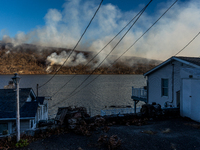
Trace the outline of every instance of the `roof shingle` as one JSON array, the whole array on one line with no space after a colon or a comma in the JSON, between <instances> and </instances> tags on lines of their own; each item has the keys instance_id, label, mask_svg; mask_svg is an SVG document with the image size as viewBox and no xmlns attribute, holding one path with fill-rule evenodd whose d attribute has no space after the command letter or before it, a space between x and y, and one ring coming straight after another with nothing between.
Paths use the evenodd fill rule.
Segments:
<instances>
[{"instance_id":1,"label":"roof shingle","mask_svg":"<svg viewBox=\"0 0 200 150\"><path fill-rule=\"evenodd\" d=\"M13 89L0 89L0 117L1 119L6 118L16 118L16 91ZM30 88L20 88L19 92L20 108L20 116L21 118L28 117L35 117L35 115L37 111L38 105L38 101L33 100L30 102L26 102L27 99L33 90Z\"/></svg>"},{"instance_id":2,"label":"roof shingle","mask_svg":"<svg viewBox=\"0 0 200 150\"><path fill-rule=\"evenodd\" d=\"M183 60L194 64L200 66L200 57L189 57L175 56L178 58Z\"/></svg>"}]
</instances>

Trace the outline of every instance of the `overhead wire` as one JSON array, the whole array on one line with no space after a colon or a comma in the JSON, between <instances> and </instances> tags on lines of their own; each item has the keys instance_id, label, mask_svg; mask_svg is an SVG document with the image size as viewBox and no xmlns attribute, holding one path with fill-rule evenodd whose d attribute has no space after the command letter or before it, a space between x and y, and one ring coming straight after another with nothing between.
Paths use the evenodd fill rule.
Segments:
<instances>
[{"instance_id":1,"label":"overhead wire","mask_svg":"<svg viewBox=\"0 0 200 150\"><path fill-rule=\"evenodd\" d=\"M126 24L127 25L123 27L110 41L96 54L81 68L87 67L86 66L93 60L107 47L120 33L134 20L144 9L144 8L139 12L137 12L139 13L130 20L132 21L130 21ZM70 81L72 81L77 74L76 74L71 77L73 78L71 78L60 88L50 97L53 97L58 94L58 92L64 88Z\"/></svg>"},{"instance_id":2,"label":"overhead wire","mask_svg":"<svg viewBox=\"0 0 200 150\"><path fill-rule=\"evenodd\" d=\"M181 52L188 46L199 36L200 32L187 44L185 45L187 46L185 46L179 51L173 56L175 56L179 54Z\"/></svg>"},{"instance_id":3,"label":"overhead wire","mask_svg":"<svg viewBox=\"0 0 200 150\"><path fill-rule=\"evenodd\" d=\"M82 83L78 85L80 86L76 86L78 87L74 89L70 94L70 95L74 93L72 92L75 92L85 81L89 79L92 74L100 67L107 58L114 50L119 44L128 33L135 24L146 9L152 1L153 0L149 0L151 1L145 6L145 10L144 8L143 10L137 18L125 33L120 39L117 43L112 49L106 56L98 65L90 74L91 75L87 75L89 76L82 82L80 82Z\"/></svg>"},{"instance_id":4,"label":"overhead wire","mask_svg":"<svg viewBox=\"0 0 200 150\"><path fill-rule=\"evenodd\" d=\"M150 29L165 15L176 3L178 0L176 0L162 15L145 31L131 46L121 55L119 55L121 56L117 58L114 62L114 63L119 60L122 56L123 55L129 50L130 50L130 48L136 44ZM77 91L75 93L71 95L67 98L62 100L56 104L55 104L50 107L54 107L63 101L72 97L78 93L90 84L100 76L101 75L97 75L96 77L84 86L84 87Z\"/></svg>"},{"instance_id":5,"label":"overhead wire","mask_svg":"<svg viewBox=\"0 0 200 150\"><path fill-rule=\"evenodd\" d=\"M128 51L143 37L157 22L172 8L177 2L179 0L177 0L171 5L170 6L157 20L143 33L132 45L119 56L112 64L113 65L115 63Z\"/></svg>"},{"instance_id":6,"label":"overhead wire","mask_svg":"<svg viewBox=\"0 0 200 150\"><path fill-rule=\"evenodd\" d=\"M100 4L99 5L92 18L89 23L85 29L83 33L74 47L73 50L72 49L70 53L64 62L56 71L52 77L43 84L37 88L41 88L42 87L52 80L58 72L65 64L74 51L75 49L78 45L81 40L89 27L96 15L101 6L101 5L103 2L103 0L101 0Z\"/></svg>"},{"instance_id":7,"label":"overhead wire","mask_svg":"<svg viewBox=\"0 0 200 150\"><path fill-rule=\"evenodd\" d=\"M99 68L106 59L112 52L122 40L130 30L140 17L152 1L152 0L142 9L142 10L140 14L136 20L127 31L118 42L113 48L102 61L92 72L78 87L70 93L68 98L72 97L73 96L81 90L87 86L92 82L98 77L101 76L99 75L90 82L85 86L74 94L73 94L86 80L95 72L97 68ZM63 100L57 103L50 107L54 107L58 104L63 101ZM66 100L65 98L64 100Z\"/></svg>"}]
</instances>

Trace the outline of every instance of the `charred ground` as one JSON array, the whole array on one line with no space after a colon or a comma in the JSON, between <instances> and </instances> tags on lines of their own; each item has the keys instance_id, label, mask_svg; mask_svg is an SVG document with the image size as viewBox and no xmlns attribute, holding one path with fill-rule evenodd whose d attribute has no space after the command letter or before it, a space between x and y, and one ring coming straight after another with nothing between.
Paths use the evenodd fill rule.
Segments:
<instances>
[{"instance_id":1,"label":"charred ground","mask_svg":"<svg viewBox=\"0 0 200 150\"><path fill-rule=\"evenodd\" d=\"M46 47L38 46L30 44L25 44L14 46L11 43L7 44L2 44L0 41L0 74L12 74L16 72L20 74L54 74L56 70L61 66L57 64L52 65L47 61L47 57L54 53L59 54L64 51L68 53L70 49L50 47ZM145 58L133 57L123 57L123 59L114 64L110 66L106 65L102 65L102 66L95 70L94 74L142 74L151 69L160 63L160 61L154 60L150 60ZM98 60L93 60L92 65L83 66L86 64L70 65L72 66L66 65L59 70L58 74L90 74L94 69L96 64L98 64ZM76 50L75 52L77 56L77 54L82 53L86 59L90 60L90 59L94 55L90 52ZM50 69L47 71L48 66ZM75 62L75 57L74 60Z\"/></svg>"}]
</instances>

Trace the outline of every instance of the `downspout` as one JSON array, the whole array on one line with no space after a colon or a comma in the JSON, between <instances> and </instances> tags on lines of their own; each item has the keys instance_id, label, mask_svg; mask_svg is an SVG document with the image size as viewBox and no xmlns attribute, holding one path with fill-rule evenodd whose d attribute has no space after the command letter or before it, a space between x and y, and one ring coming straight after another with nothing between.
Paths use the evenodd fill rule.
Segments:
<instances>
[{"instance_id":1,"label":"downspout","mask_svg":"<svg viewBox=\"0 0 200 150\"><path fill-rule=\"evenodd\" d=\"M174 99L174 64L172 64L172 101L169 103L173 103Z\"/></svg>"},{"instance_id":2,"label":"downspout","mask_svg":"<svg viewBox=\"0 0 200 150\"><path fill-rule=\"evenodd\" d=\"M172 62L172 101L170 102L169 101L165 102L165 107L169 106L168 105L168 103L172 103L173 103L174 99L174 64Z\"/></svg>"}]
</instances>

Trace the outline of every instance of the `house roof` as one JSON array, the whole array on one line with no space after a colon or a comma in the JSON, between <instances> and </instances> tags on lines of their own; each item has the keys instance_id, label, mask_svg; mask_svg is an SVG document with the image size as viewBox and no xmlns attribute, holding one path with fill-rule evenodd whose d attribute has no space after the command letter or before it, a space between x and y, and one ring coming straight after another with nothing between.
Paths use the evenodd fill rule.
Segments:
<instances>
[{"instance_id":1,"label":"house roof","mask_svg":"<svg viewBox=\"0 0 200 150\"><path fill-rule=\"evenodd\" d=\"M20 108L20 118L35 117L36 112L37 112L38 105L38 101L35 101L35 95L32 89L33 88L20 88L19 92ZM16 91L13 89L0 89L0 119L7 118L16 118ZM34 99L32 101L28 102L26 102L29 96L30 96Z\"/></svg>"},{"instance_id":2,"label":"house roof","mask_svg":"<svg viewBox=\"0 0 200 150\"><path fill-rule=\"evenodd\" d=\"M180 62L191 66L195 68L200 68L200 57L186 57L178 56L176 57L174 56L170 58L165 61L149 71L144 74L144 76L147 76L157 70L166 65L175 60Z\"/></svg>"},{"instance_id":3,"label":"house roof","mask_svg":"<svg viewBox=\"0 0 200 150\"><path fill-rule=\"evenodd\" d=\"M196 65L200 66L200 57L175 57L185 61L189 62Z\"/></svg>"}]
</instances>

